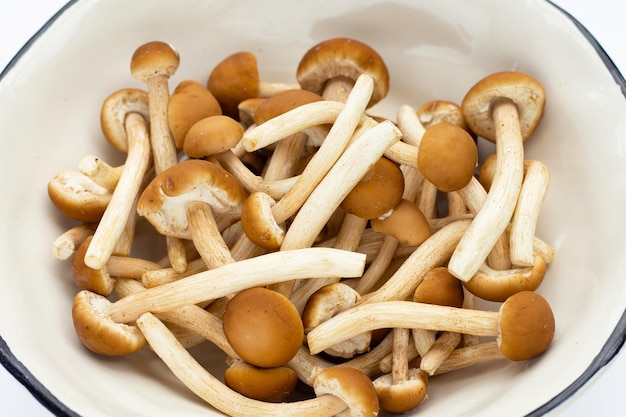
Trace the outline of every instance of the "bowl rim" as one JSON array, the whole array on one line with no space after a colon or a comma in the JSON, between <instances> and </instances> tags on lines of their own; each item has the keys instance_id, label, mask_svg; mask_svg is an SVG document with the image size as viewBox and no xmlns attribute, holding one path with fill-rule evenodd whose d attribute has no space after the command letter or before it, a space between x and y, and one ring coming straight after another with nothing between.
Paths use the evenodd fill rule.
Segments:
<instances>
[{"instance_id":1,"label":"bowl rim","mask_svg":"<svg viewBox=\"0 0 626 417\"><path fill-rule=\"evenodd\" d=\"M556 408L571 397L590 380L600 370L612 361L622 348L626 340L626 308L616 326L600 351L581 375L562 391L547 402L531 412L526 416L541 416ZM22 384L39 403L55 415L61 417L80 417L77 413L69 408L46 388L14 354L2 336L0 334L0 362L15 379ZM599 42L584 25L568 12L550 0L539 0L547 3L570 20L594 49L620 89L626 99L626 80L611 58ZM30 48L50 27L57 19L80 0L69 0L37 30L10 60L0 73L0 82Z\"/></svg>"}]
</instances>

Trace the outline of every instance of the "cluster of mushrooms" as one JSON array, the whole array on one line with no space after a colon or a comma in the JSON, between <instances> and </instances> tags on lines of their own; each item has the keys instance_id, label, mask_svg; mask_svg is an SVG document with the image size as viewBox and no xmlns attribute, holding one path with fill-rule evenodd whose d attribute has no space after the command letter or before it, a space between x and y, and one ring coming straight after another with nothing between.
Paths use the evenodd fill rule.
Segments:
<instances>
[{"instance_id":1,"label":"cluster of mushrooms","mask_svg":"<svg viewBox=\"0 0 626 417\"><path fill-rule=\"evenodd\" d=\"M549 303L536 292L553 257L553 248L535 235L536 225L549 182L549 171L541 161L524 159L523 145L543 117L545 91L536 80L520 72L496 72L475 83L458 104L441 100L399 108L395 122L369 113L369 109L389 93L389 73L379 53L355 39L335 38L318 43L304 54L296 73L297 84L260 81L255 55L238 51L215 65L205 83L184 79L170 93L169 80L179 66L179 54L167 43L156 41L139 46L131 58L131 75L146 84L146 89L124 88L105 98L101 110L101 128L110 145L127 155L124 163L116 167L93 155L82 158L77 168L60 171L48 184L49 198L62 213L77 223L53 241L54 257L70 261L78 290L71 310L77 336L88 349L101 355L130 355L148 345L182 383L216 409L233 416L376 416L380 410L401 414L423 404L431 377L494 360L524 361L542 354L552 342L556 324ZM190 354L188 349L208 340L223 351L228 365L224 375L213 375ZM158 260L135 257L137 223L147 221L163 250ZM479 162L477 141L495 142L495 153ZM475 303L481 300L498 303L499 311L480 310Z\"/></svg>"}]
</instances>

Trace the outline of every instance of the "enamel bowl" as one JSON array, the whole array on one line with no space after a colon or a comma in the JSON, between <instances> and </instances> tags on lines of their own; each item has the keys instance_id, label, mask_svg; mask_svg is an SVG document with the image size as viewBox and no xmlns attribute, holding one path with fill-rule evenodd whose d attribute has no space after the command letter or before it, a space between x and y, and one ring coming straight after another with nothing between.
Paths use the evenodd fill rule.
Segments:
<instances>
[{"instance_id":1,"label":"enamel bowl","mask_svg":"<svg viewBox=\"0 0 626 417\"><path fill-rule=\"evenodd\" d=\"M0 168L4 177L1 231L0 348L3 362L51 411L59 415L109 416L113 415L204 416L220 414L186 389L147 348L130 358L104 358L89 353L75 337L70 312L75 289L69 264L51 256L51 242L72 224L53 208L46 193L47 182L60 170L75 167L81 156L93 154L121 164L122 160L103 139L98 122L102 99L120 87L144 87L129 74L130 57L138 45L156 39L170 42L180 53L181 65L170 81L171 87L184 78L205 82L214 64L231 53L245 49L256 54L263 80L293 82L299 58L310 46L328 37L349 36L370 44L384 56L391 73L391 94L375 108L376 114L393 118L401 104L419 105L434 98L459 102L469 87L489 72L517 70L531 74L543 83L548 97L544 117L534 136L526 144L526 157L543 160L553 175L536 234L555 248L557 254L539 291L552 304L557 326L553 344L544 355L523 363L496 362L431 380L429 400L413 413L424 416L505 416L540 415L559 406L613 356L625 335L626 273L626 217L622 214L626 203L626 82L586 30L549 2L535 2L369 0L301 2L279 1L157 0L72 1L30 42L3 73L0 85L0 133L13 140L11 152L2 152ZM211 369L223 368L222 360L205 354L200 359Z\"/></svg>"}]
</instances>

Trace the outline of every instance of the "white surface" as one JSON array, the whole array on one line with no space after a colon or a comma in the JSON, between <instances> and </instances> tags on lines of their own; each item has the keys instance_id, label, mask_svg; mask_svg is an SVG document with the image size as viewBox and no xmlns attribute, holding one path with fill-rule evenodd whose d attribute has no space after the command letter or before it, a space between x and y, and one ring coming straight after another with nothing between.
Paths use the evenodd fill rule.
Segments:
<instances>
[{"instance_id":1,"label":"white surface","mask_svg":"<svg viewBox=\"0 0 626 417\"><path fill-rule=\"evenodd\" d=\"M604 369L576 396L553 414L564 416L594 415L611 416L623 415L626 404L626 396L623 392L626 372L626 353L622 353ZM622 42L626 37L626 29L621 18L626 15L626 3L609 0L598 0L591 2L584 0L563 0L556 2L582 22L600 42L621 70L626 73L626 54ZM28 39L64 2L59 0L25 0L18 2L0 2L0 66L4 67L11 58ZM44 409L7 371L0 367L0 416L49 416L50 412Z\"/></svg>"}]
</instances>

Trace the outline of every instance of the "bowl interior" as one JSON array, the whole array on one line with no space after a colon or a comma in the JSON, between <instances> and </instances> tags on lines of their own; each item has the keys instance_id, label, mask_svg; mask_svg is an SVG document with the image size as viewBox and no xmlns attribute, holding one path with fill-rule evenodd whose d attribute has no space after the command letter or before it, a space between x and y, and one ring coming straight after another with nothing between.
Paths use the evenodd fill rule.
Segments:
<instances>
[{"instance_id":1,"label":"bowl interior","mask_svg":"<svg viewBox=\"0 0 626 417\"><path fill-rule=\"evenodd\" d=\"M80 415L171 415L171 409L184 416L218 414L181 385L147 348L130 358L105 359L88 353L74 335L70 313L75 287L68 264L52 258L50 243L71 224L53 208L47 197L46 184L59 170L76 167L81 156L93 154L113 163L123 163L123 156L111 150L99 128L99 109L105 96L123 87L145 87L129 75L130 58L137 45L156 39L170 42L180 52L181 64L169 85L188 79L205 82L212 67L228 54L245 49L256 54L263 80L294 82L297 63L308 47L325 38L347 36L362 40L380 51L391 72L391 93L373 112L393 119L401 104L416 106L434 98L460 102L466 90L484 75L500 70L518 70L531 74L543 84L548 96L544 120L526 146L526 159L541 159L551 169L551 183L538 226L538 236L555 247L557 254L539 291L552 303L558 328L552 347L538 359L522 363L494 363L436 378L429 387L429 400L419 409L420 415L524 415L553 399L584 372L603 347L626 308L626 287L622 283L626 262L625 219L621 212L626 202L626 103L622 91L598 53L571 20L547 2L434 1L255 2L199 1L77 1L34 41L0 82L0 130L12 146L2 154L1 168L5 183L0 261L4 285L0 295L0 334L16 357L63 403ZM221 357L205 345L194 352L202 363L215 370L223 367Z\"/></svg>"}]
</instances>

